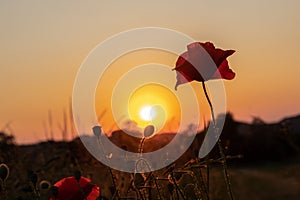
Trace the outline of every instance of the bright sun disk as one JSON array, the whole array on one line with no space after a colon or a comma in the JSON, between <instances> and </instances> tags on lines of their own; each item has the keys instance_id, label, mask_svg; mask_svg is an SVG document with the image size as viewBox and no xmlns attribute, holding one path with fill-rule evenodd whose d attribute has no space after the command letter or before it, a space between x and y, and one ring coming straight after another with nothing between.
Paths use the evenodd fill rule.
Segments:
<instances>
[{"instance_id":1,"label":"bright sun disk","mask_svg":"<svg viewBox=\"0 0 300 200\"><path fill-rule=\"evenodd\" d=\"M150 121L154 119L152 118L154 118L156 113L155 112L155 111L152 106L146 106L142 107L139 113L140 117L144 120L146 121Z\"/></svg>"}]
</instances>

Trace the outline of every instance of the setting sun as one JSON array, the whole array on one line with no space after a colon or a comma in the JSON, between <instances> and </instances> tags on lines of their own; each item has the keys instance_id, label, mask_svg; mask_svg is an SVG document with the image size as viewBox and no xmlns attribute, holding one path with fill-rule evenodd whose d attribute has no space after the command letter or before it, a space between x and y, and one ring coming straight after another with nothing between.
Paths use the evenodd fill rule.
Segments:
<instances>
[{"instance_id":1,"label":"setting sun","mask_svg":"<svg viewBox=\"0 0 300 200\"><path fill-rule=\"evenodd\" d=\"M143 128L148 125L151 124L155 126L157 130L161 130L167 123L175 114L180 113L180 108L179 103L175 95L170 90L163 86L158 84L151 83L142 86L136 89L131 95L128 104L128 112L130 120L134 121L139 127Z\"/></svg>"},{"instance_id":2,"label":"setting sun","mask_svg":"<svg viewBox=\"0 0 300 200\"><path fill-rule=\"evenodd\" d=\"M182 107L182 99L183 89L179 92L175 92L174 87L175 81L175 76L172 68L178 56L166 51L151 49L144 49L142 50L134 51L120 57L111 63L99 81L96 93L95 102L96 113L98 117L99 122L103 127L104 132L109 135L112 130L120 129L142 132L145 127L149 125L155 126L155 133L172 132L177 132L180 126Z\"/></svg>"},{"instance_id":3,"label":"setting sun","mask_svg":"<svg viewBox=\"0 0 300 200\"><path fill-rule=\"evenodd\" d=\"M141 108L140 113L139 113L141 118L146 121L151 121L156 115L156 113L152 106L145 106Z\"/></svg>"}]
</instances>

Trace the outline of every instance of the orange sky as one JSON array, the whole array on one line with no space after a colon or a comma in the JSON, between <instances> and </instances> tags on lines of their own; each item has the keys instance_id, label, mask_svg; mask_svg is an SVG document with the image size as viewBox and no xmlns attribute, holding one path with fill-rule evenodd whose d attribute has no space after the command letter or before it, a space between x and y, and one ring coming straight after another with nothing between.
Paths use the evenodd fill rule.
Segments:
<instances>
[{"instance_id":1,"label":"orange sky","mask_svg":"<svg viewBox=\"0 0 300 200\"><path fill-rule=\"evenodd\" d=\"M300 70L298 66L300 62L299 52L300 40L300 16L298 12L300 5L299 0L292 0L240 1L236 0L222 1L201 1L197 0L186 2L177 0L167 1L92 1L86 2L80 1L60 2L48 1L38 2L31 0L24 2L1 1L0 6L0 22L1 26L0 41L1 68L0 72L0 89L1 93L0 110L0 131L9 122L11 130L5 129L15 135L18 143L27 143L45 140L45 133L42 122L48 124L48 111L51 110L57 140L62 138L59 129L62 125L63 117L63 110L68 108L76 73L84 59L95 46L109 37L122 31L134 28L152 26L173 29L188 35L199 41L211 41L218 47L225 49L233 49L237 52L229 58L230 67L238 74L233 81L225 81L227 100L227 109L233 113L236 119L247 121L251 121L252 116L259 116L268 122L279 120L283 117L300 113L299 103L300 95L298 91Z\"/></svg>"}]
</instances>

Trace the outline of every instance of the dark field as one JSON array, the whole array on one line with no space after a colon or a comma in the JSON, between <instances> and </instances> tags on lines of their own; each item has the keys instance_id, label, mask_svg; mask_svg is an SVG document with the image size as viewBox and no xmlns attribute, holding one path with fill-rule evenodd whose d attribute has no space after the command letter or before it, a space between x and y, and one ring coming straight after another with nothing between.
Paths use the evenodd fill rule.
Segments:
<instances>
[{"instance_id":1,"label":"dark field","mask_svg":"<svg viewBox=\"0 0 300 200\"><path fill-rule=\"evenodd\" d=\"M83 146L79 138L69 142L58 142L50 141L32 145L15 145L12 138L1 132L1 140L0 163L5 163L10 169L10 173L5 183L5 189L1 188L0 199L27 199L35 199L34 189L28 174L33 173L38 176L36 189L39 193L38 199L48 199L50 191L39 189L39 183L43 180L47 180L52 184L65 177L72 176L75 170L81 171L82 175L90 179L100 187L102 198L112 199L113 194L117 191L119 197L135 199L206 199L228 199L222 165L217 147L211 152L209 160L205 159L198 161L195 157L195 153L202 141L204 133L199 133L189 150L178 160L169 167L140 176L111 169L116 183L115 187L108 167L103 165L91 156ZM291 118L283 120L275 124L265 124L257 121L251 125L235 121L229 117L225 124L221 139L226 154L230 178L235 199L275 199L292 199L299 199L300 193L300 175L299 138L297 126L297 118ZM135 149L138 144L125 136L120 132L116 132L111 139L114 143L125 145L130 149ZM155 137L151 143L161 141L168 142L172 137L168 134ZM207 163L209 167L209 190L207 186ZM151 145L146 143L144 148L150 152ZM170 138L164 140L161 138Z\"/></svg>"}]
</instances>

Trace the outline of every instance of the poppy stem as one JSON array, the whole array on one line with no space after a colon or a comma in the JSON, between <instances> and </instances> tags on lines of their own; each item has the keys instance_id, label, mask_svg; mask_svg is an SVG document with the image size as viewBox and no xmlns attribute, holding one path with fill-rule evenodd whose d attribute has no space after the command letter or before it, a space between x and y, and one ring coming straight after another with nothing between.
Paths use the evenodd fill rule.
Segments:
<instances>
[{"instance_id":1,"label":"poppy stem","mask_svg":"<svg viewBox=\"0 0 300 200\"><path fill-rule=\"evenodd\" d=\"M143 151L144 143L146 138L144 137L142 137L142 138L139 145L138 149L138 153L139 153L141 157L143 153Z\"/></svg>"},{"instance_id":2,"label":"poppy stem","mask_svg":"<svg viewBox=\"0 0 300 200\"><path fill-rule=\"evenodd\" d=\"M228 172L227 164L226 159L220 139L217 140L219 141L217 141L220 154L222 160L223 172L226 184L227 191L228 195L231 200L235 200L234 199L231 187L230 178ZM213 123L213 127L215 131L217 130L216 126L216 122L214 113L213 106L211 102L208 94L206 88L205 83L203 80L202 85L203 89L207 100L211 110L212 119Z\"/></svg>"},{"instance_id":3,"label":"poppy stem","mask_svg":"<svg viewBox=\"0 0 300 200\"><path fill-rule=\"evenodd\" d=\"M84 198L84 200L86 200L86 196L84 191L82 187L81 188L80 180L81 179L77 180L78 186L80 188L80 192L81 192Z\"/></svg>"},{"instance_id":4,"label":"poppy stem","mask_svg":"<svg viewBox=\"0 0 300 200\"><path fill-rule=\"evenodd\" d=\"M116 179L113 173L111 168L109 167L107 167L109 171L109 173L111 177L114 189L115 189L112 199L114 199L120 197L120 193L118 188L116 184ZM103 136L99 135L98 134L97 139L98 143L104 155L106 160L110 163L109 159L106 156L106 152L103 147L104 146L101 141L101 137Z\"/></svg>"},{"instance_id":5,"label":"poppy stem","mask_svg":"<svg viewBox=\"0 0 300 200\"><path fill-rule=\"evenodd\" d=\"M205 82L202 82L202 86L207 100L211 110L211 112L214 128L216 124L216 122L214 112L213 106L211 102L208 94L206 88Z\"/></svg>"},{"instance_id":6,"label":"poppy stem","mask_svg":"<svg viewBox=\"0 0 300 200\"><path fill-rule=\"evenodd\" d=\"M8 198L8 196L5 184L5 180L0 179L0 189L3 189L2 190L2 191L0 190L0 195L1 197L1 193L3 190L4 194L4 196L5 200L9 199Z\"/></svg>"}]
</instances>

